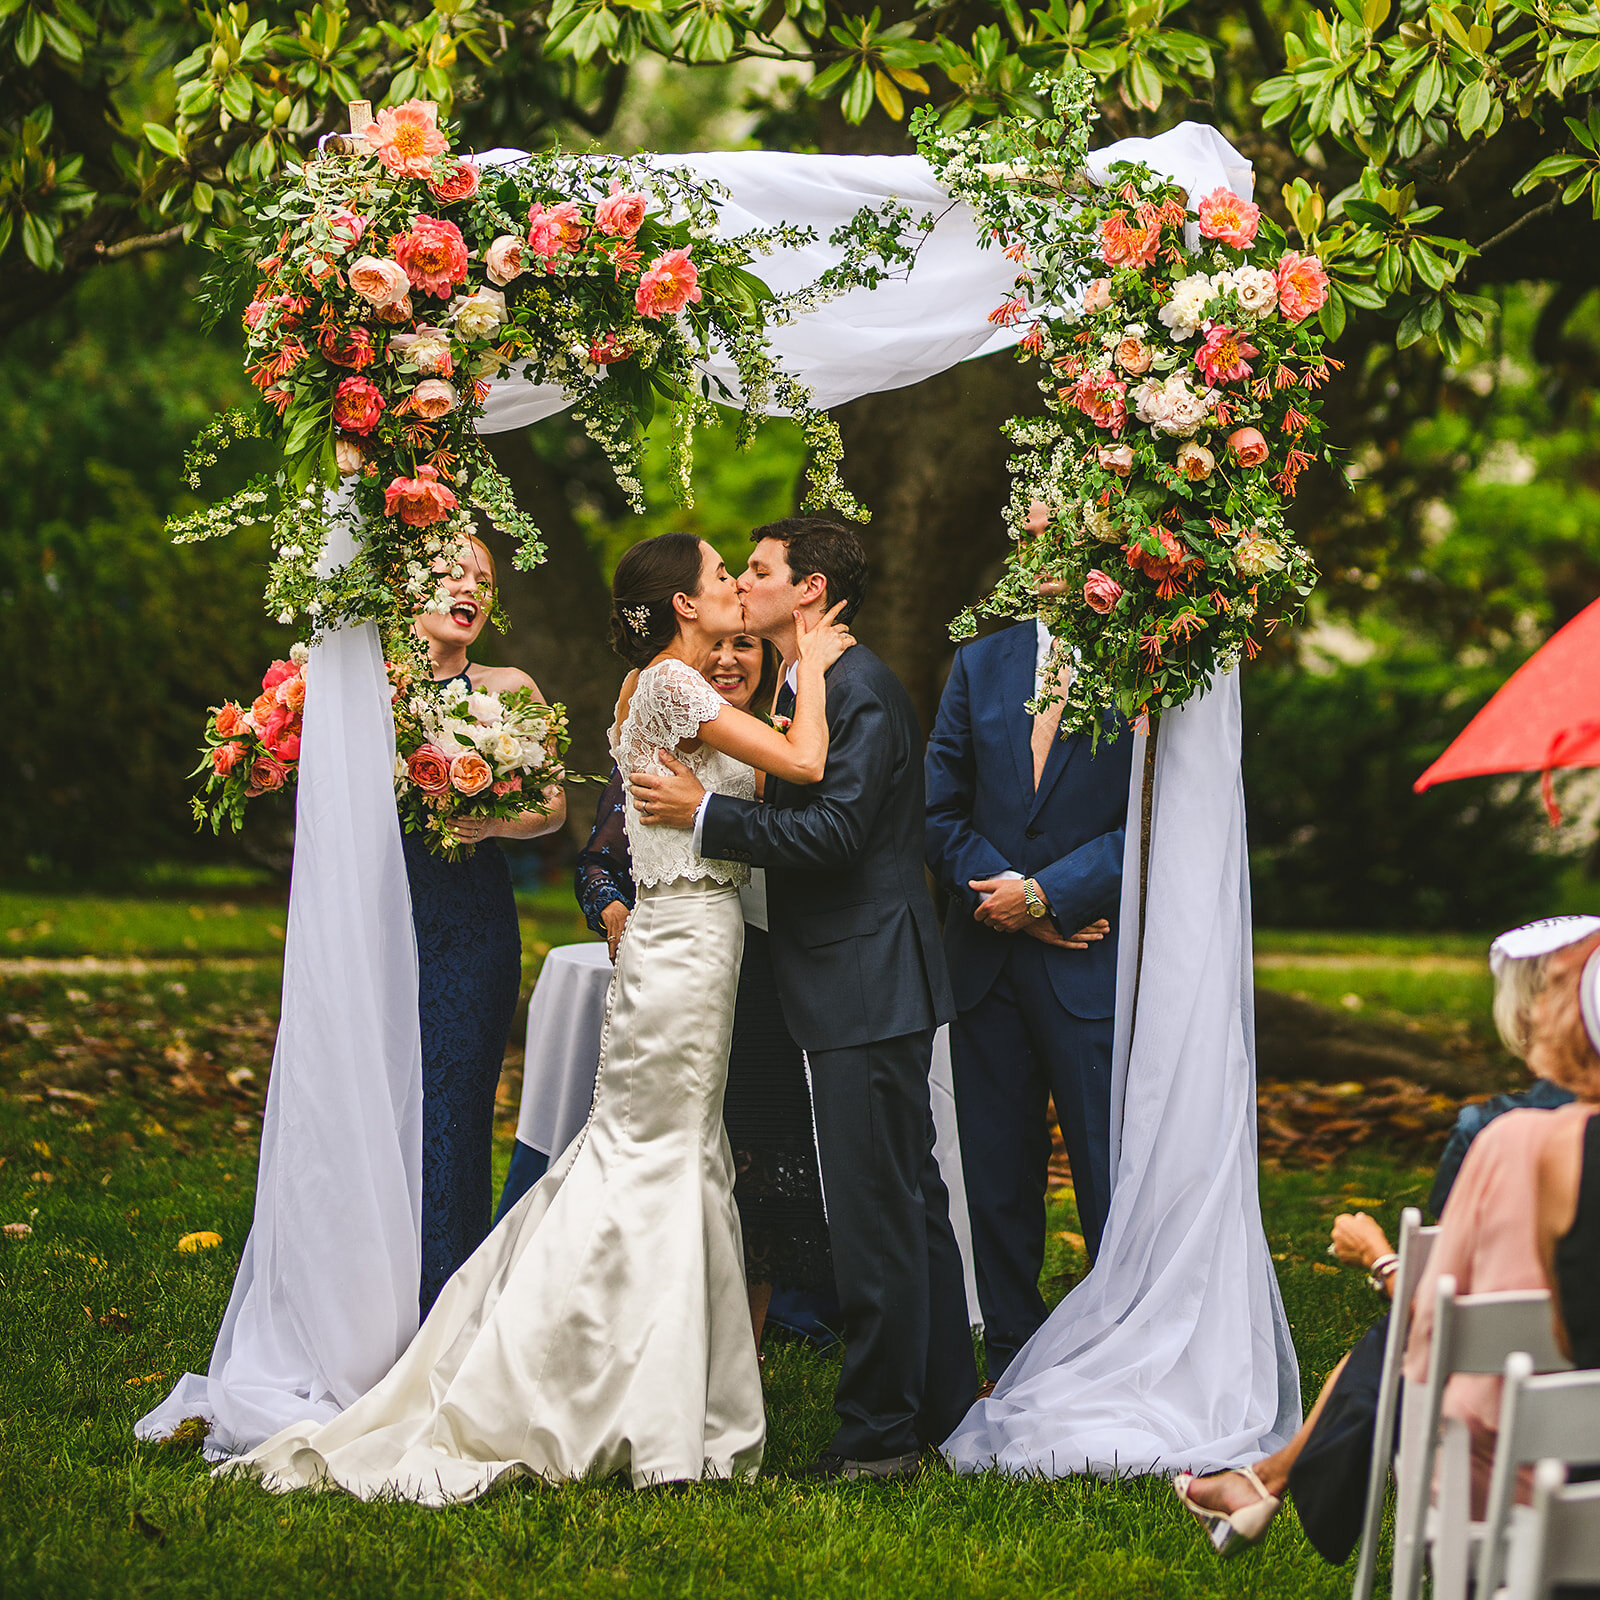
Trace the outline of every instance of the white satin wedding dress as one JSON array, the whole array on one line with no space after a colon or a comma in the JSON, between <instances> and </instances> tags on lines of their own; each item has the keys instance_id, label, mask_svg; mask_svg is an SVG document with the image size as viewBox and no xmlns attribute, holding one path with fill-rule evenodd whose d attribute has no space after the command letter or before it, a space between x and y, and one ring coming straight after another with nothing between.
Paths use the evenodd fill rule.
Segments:
<instances>
[{"instance_id":1,"label":"white satin wedding dress","mask_svg":"<svg viewBox=\"0 0 1600 1600\"><path fill-rule=\"evenodd\" d=\"M738 890L749 869L698 857L689 831L642 827L630 797L625 818L640 895L618 955L608 1002L594 1102L586 1128L447 1284L416 1338L385 1378L334 1421L293 1425L218 1471L253 1473L271 1490L337 1486L362 1498L395 1495L430 1505L472 1500L511 1474L556 1480L626 1471L635 1484L755 1475L766 1439L763 1398L749 1315L731 1157L721 1112L744 927ZM625 724L612 732L612 753L624 771L663 770L654 751L674 748L722 710L722 698L688 665L670 659L641 671ZM703 746L683 757L707 790L752 799L752 769Z\"/></svg>"}]
</instances>

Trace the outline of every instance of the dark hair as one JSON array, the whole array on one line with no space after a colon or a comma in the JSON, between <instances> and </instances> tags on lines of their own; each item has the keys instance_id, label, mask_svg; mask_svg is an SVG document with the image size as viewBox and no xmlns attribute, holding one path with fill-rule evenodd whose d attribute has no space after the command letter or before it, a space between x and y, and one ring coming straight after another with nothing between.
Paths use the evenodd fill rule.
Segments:
<instances>
[{"instance_id":1,"label":"dark hair","mask_svg":"<svg viewBox=\"0 0 1600 1600\"><path fill-rule=\"evenodd\" d=\"M825 580L827 606L845 601L839 621L850 622L864 599L868 576L867 557L858 535L838 523L819 517L791 517L757 527L750 536L753 544L768 538L784 543L792 581L798 583L811 574L820 574Z\"/></svg>"},{"instance_id":2,"label":"dark hair","mask_svg":"<svg viewBox=\"0 0 1600 1600\"><path fill-rule=\"evenodd\" d=\"M671 532L640 541L629 548L618 563L612 583L612 612L609 637L613 648L631 667L643 667L659 655L677 634L678 620L671 601L678 592L692 597L700 591L703 555L699 538L686 532Z\"/></svg>"},{"instance_id":3,"label":"dark hair","mask_svg":"<svg viewBox=\"0 0 1600 1600\"><path fill-rule=\"evenodd\" d=\"M771 712L783 673L781 656L776 647L771 641L764 638L759 641L762 651L762 670L750 708L752 712L764 716Z\"/></svg>"}]
</instances>

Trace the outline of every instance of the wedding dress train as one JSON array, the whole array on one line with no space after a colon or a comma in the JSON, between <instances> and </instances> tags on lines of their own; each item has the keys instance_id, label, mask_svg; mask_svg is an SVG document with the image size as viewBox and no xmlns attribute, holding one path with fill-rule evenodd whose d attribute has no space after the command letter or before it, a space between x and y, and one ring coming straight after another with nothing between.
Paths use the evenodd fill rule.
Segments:
<instances>
[{"instance_id":1,"label":"wedding dress train","mask_svg":"<svg viewBox=\"0 0 1600 1600\"><path fill-rule=\"evenodd\" d=\"M744 924L736 885L748 869L696 857L687 831L640 828L630 799L627 820L640 882L639 902L618 952L590 1121L548 1174L519 1202L446 1286L410 1348L378 1385L330 1423L289 1427L221 1470L253 1473L271 1490L338 1486L362 1498L395 1495L432 1505L471 1500L510 1474L559 1479L626 1471L635 1484L755 1475L766 1438L762 1391L750 1324L729 1149L721 1114ZM613 752L626 771L654 766L656 748L672 749L721 709L721 698L687 665L669 660L643 672ZM751 769L703 747L685 757L707 789L752 798Z\"/></svg>"}]
</instances>

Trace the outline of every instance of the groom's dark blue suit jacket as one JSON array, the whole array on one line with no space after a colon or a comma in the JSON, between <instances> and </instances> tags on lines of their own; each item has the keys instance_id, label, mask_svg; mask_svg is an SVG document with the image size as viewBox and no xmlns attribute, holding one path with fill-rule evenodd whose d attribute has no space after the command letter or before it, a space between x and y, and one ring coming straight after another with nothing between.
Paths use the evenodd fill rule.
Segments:
<instances>
[{"instance_id":1,"label":"groom's dark blue suit jacket","mask_svg":"<svg viewBox=\"0 0 1600 1600\"><path fill-rule=\"evenodd\" d=\"M1019 934L994 933L971 915L981 898L967 883L1014 870L1039 882L1061 931L1070 933L1103 916L1111 922L1110 934L1086 950L1044 949L1052 988L1064 1009L1082 1018L1106 1018L1114 1012L1118 911L1133 740L1121 720L1109 723L1095 750L1087 734L1072 734L1053 743L1036 794L1032 783L1031 716L1025 708L1033 693L1037 643L1036 626L1031 620L961 648L955 657L926 754L927 864L950 898L943 937L957 1005L964 1012L977 1004L993 985Z\"/></svg>"}]
</instances>

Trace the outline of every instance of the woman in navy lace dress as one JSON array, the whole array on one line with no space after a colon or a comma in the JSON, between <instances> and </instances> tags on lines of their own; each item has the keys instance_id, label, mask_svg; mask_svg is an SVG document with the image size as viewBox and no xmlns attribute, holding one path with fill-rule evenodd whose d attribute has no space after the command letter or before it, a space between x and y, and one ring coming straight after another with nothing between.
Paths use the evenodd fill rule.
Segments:
<instances>
[{"instance_id":1,"label":"woman in navy lace dress","mask_svg":"<svg viewBox=\"0 0 1600 1600\"><path fill-rule=\"evenodd\" d=\"M758 1346L775 1284L791 1291L833 1292L833 1274L803 1056L787 1031L777 993L766 929L764 875L756 868L744 898L746 926L723 1116L735 1162L734 1198L739 1211L754 1330ZM605 936L614 960L635 897L623 816L622 775L614 769L598 807L594 830L577 860L575 890L589 927ZM775 652L750 635L722 641L705 671L709 680L733 707L758 711L772 705L780 666Z\"/></svg>"},{"instance_id":2,"label":"woman in navy lace dress","mask_svg":"<svg viewBox=\"0 0 1600 1600\"><path fill-rule=\"evenodd\" d=\"M548 814L533 810L512 821L462 817L453 830L475 848L455 863L433 854L420 834L403 835L419 961L419 1009L423 1063L422 1228L421 1313L425 1317L440 1289L488 1234L492 1205L491 1147L495 1092L521 981L520 935L508 868L494 836L527 839L553 831L565 823L565 799L559 785L545 792ZM447 613L425 613L417 623L437 683L458 681L471 690L507 691L525 687L543 699L532 679L517 669L468 664L466 653L481 632L493 599L494 567L488 550L474 539L459 564L460 576L440 575L452 603Z\"/></svg>"}]
</instances>

